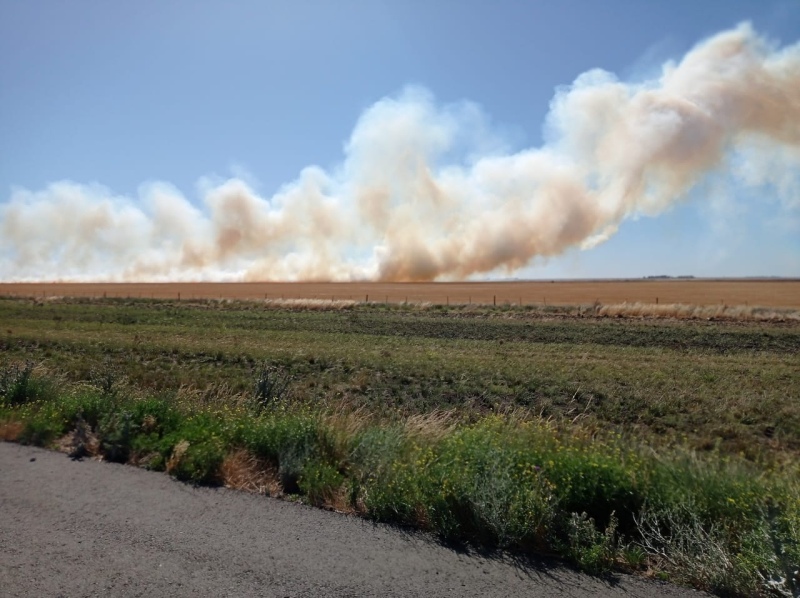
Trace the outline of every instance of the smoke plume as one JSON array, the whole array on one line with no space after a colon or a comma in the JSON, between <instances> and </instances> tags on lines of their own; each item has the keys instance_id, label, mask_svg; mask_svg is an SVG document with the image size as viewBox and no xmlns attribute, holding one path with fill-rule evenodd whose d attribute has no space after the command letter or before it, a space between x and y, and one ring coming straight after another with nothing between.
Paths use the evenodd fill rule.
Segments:
<instances>
[{"instance_id":1,"label":"smoke plume","mask_svg":"<svg viewBox=\"0 0 800 598\"><path fill-rule=\"evenodd\" d=\"M510 154L492 140L485 117L473 103L440 107L424 89L412 88L377 102L360 117L345 148L344 161L332 172L311 165L271 197L263 197L238 178L208 188L196 206L168 183L148 184L133 198L116 196L105 188L58 181L41 191L15 190L0 209L0 280L367 280L418 281L461 279L484 273L513 272L538 257L555 256L572 247L589 248L609 238L627 217L658 214L678 202L709 173L727 170L741 185L771 185L785 207L794 211L800 202L800 44L779 48L745 24L701 42L677 62L665 63L658 79L628 84L601 69L585 73L555 94L545 126L546 144Z\"/></svg>"}]
</instances>

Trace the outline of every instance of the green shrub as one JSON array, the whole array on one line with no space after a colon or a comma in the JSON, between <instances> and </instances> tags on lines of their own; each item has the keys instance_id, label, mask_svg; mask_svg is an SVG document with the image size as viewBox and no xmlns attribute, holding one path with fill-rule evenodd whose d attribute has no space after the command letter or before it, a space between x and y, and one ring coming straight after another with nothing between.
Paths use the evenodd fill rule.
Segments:
<instances>
[{"instance_id":1,"label":"green shrub","mask_svg":"<svg viewBox=\"0 0 800 598\"><path fill-rule=\"evenodd\" d=\"M421 497L419 492L420 481L417 471L407 459L387 463L377 475L368 478L366 482L360 487L360 494L369 516L375 520L410 525L424 525L425 521L420 516Z\"/></svg>"},{"instance_id":2,"label":"green shrub","mask_svg":"<svg viewBox=\"0 0 800 598\"><path fill-rule=\"evenodd\" d=\"M291 376L287 373L274 366L263 364L259 370L256 380L252 401L254 407L257 412L276 407L285 400L289 386L291 382Z\"/></svg>"},{"instance_id":3,"label":"green shrub","mask_svg":"<svg viewBox=\"0 0 800 598\"><path fill-rule=\"evenodd\" d=\"M334 466L316 459L312 459L305 463L298 479L299 490L306 496L311 504L320 506L331 503L335 498L337 493L344 484L345 478Z\"/></svg>"},{"instance_id":4,"label":"green shrub","mask_svg":"<svg viewBox=\"0 0 800 598\"><path fill-rule=\"evenodd\" d=\"M57 401L47 401L39 400L16 407L15 411L25 421L35 421L40 422L42 427L51 429L50 440L44 443L45 445L68 432L71 429L74 422L66 418L62 412L60 403ZM43 444L38 442L35 444Z\"/></svg>"},{"instance_id":5,"label":"green shrub","mask_svg":"<svg viewBox=\"0 0 800 598\"><path fill-rule=\"evenodd\" d=\"M281 483L285 492L292 494L300 491L299 482L305 462L319 451L320 430L318 418L304 414L275 414L251 420L247 420L238 427L235 438L242 445L258 457L277 465Z\"/></svg>"},{"instance_id":6,"label":"green shrub","mask_svg":"<svg viewBox=\"0 0 800 598\"><path fill-rule=\"evenodd\" d=\"M39 413L26 419L24 428L19 438L19 443L46 447L64 433L64 426L58 419L47 413Z\"/></svg>"},{"instance_id":7,"label":"green shrub","mask_svg":"<svg viewBox=\"0 0 800 598\"><path fill-rule=\"evenodd\" d=\"M106 397L93 390L79 389L62 397L55 406L62 418L70 425L81 419L93 429L97 429L102 419L106 417L117 406Z\"/></svg>"},{"instance_id":8,"label":"green shrub","mask_svg":"<svg viewBox=\"0 0 800 598\"><path fill-rule=\"evenodd\" d=\"M33 369L33 364L29 362L22 366L16 364L3 368L0 372L0 395L6 405L18 405L27 402L31 397L31 376Z\"/></svg>"},{"instance_id":9,"label":"green shrub","mask_svg":"<svg viewBox=\"0 0 800 598\"><path fill-rule=\"evenodd\" d=\"M583 570L594 574L605 573L612 568L618 551L616 531L617 522L612 513L609 524L604 531L598 530L595 521L584 512L580 514L572 513L564 522L566 541L561 550Z\"/></svg>"},{"instance_id":10,"label":"green shrub","mask_svg":"<svg viewBox=\"0 0 800 598\"><path fill-rule=\"evenodd\" d=\"M54 381L47 377L34 375L33 363L28 362L24 365L13 364L0 368L0 403L9 406L17 406L36 401L45 401L54 399L59 393Z\"/></svg>"},{"instance_id":11,"label":"green shrub","mask_svg":"<svg viewBox=\"0 0 800 598\"><path fill-rule=\"evenodd\" d=\"M427 475L419 478L427 482L422 498L429 506L428 515L432 528L451 539L476 539L483 544L505 546L541 546L545 529L550 524L555 504L552 486L544 476L535 454L530 451L501 424L490 419L468 428L456 431L444 438L427 457L419 460L421 464L428 460Z\"/></svg>"},{"instance_id":12,"label":"green shrub","mask_svg":"<svg viewBox=\"0 0 800 598\"><path fill-rule=\"evenodd\" d=\"M90 370L89 377L90 381L100 392L104 397L115 397L120 389L122 378L122 374L118 368L106 362L102 367Z\"/></svg>"},{"instance_id":13,"label":"green shrub","mask_svg":"<svg viewBox=\"0 0 800 598\"><path fill-rule=\"evenodd\" d=\"M112 411L104 416L98 424L97 432L100 439L100 451L108 461L125 463L130 457L133 440L138 428L132 420L132 414L127 411Z\"/></svg>"},{"instance_id":14,"label":"green shrub","mask_svg":"<svg viewBox=\"0 0 800 598\"><path fill-rule=\"evenodd\" d=\"M202 484L214 485L220 483L220 469L225 453L221 442L215 438L204 442L194 443L188 443L182 454L176 457L172 464L171 473L179 480Z\"/></svg>"},{"instance_id":15,"label":"green shrub","mask_svg":"<svg viewBox=\"0 0 800 598\"><path fill-rule=\"evenodd\" d=\"M145 434L160 438L172 433L178 428L185 417L181 412L167 401L160 398L148 398L134 401L129 405L132 421Z\"/></svg>"}]
</instances>

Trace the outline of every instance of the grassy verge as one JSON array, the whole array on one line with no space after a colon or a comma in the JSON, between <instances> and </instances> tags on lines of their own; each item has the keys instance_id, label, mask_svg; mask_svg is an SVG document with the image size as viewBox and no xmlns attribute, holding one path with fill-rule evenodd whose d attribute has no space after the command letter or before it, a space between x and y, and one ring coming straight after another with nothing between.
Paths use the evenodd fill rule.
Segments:
<instances>
[{"instance_id":1,"label":"grassy verge","mask_svg":"<svg viewBox=\"0 0 800 598\"><path fill-rule=\"evenodd\" d=\"M434 532L447 542L466 542L485 547L560 555L590 572L600 573L615 569L639 571L721 593L747 595L772 592L797 593L800 562L800 483L796 464L773 464L772 469L757 468L751 461L713 451L703 455L673 447L656 451L633 439L577 422L569 426L521 412L467 417L455 411L431 411L388 420L360 411L336 411L290 400L281 370L264 367L255 380L255 392L212 404L199 392L144 393L122 383L106 370L95 371L89 382L71 383L28 365L11 364L0 371L0 438L63 449L77 457L90 455L166 471L179 479L204 484L220 484L278 495L294 496L309 503Z\"/></svg>"}]
</instances>

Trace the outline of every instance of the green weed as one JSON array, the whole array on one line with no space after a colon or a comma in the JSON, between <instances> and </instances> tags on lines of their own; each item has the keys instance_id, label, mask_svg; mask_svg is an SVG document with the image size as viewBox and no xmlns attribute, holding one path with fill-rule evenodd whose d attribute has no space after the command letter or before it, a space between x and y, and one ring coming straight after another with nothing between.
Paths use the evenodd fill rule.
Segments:
<instances>
[{"instance_id":1,"label":"green weed","mask_svg":"<svg viewBox=\"0 0 800 598\"><path fill-rule=\"evenodd\" d=\"M618 553L616 530L616 520L612 515L608 525L602 533L597 527L595 521L584 512L580 514L573 512L564 523L564 533L567 540L563 546L564 552L586 571L598 574L610 571Z\"/></svg>"},{"instance_id":2,"label":"green weed","mask_svg":"<svg viewBox=\"0 0 800 598\"><path fill-rule=\"evenodd\" d=\"M345 478L336 468L329 464L318 460L310 460L304 464L302 471L298 479L298 488L308 499L311 504L319 506L329 505L333 503L344 483Z\"/></svg>"},{"instance_id":3,"label":"green weed","mask_svg":"<svg viewBox=\"0 0 800 598\"><path fill-rule=\"evenodd\" d=\"M56 393L56 382L49 377L36 374L32 361L27 361L24 365L17 363L12 363L4 367L0 367L0 404L10 406L21 405L28 402L51 399Z\"/></svg>"}]
</instances>

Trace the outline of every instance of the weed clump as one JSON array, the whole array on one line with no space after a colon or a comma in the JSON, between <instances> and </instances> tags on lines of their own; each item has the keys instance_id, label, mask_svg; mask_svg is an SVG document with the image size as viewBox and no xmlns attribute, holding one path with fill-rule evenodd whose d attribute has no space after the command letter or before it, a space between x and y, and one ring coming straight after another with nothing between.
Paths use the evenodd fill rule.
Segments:
<instances>
[{"instance_id":1,"label":"weed clump","mask_svg":"<svg viewBox=\"0 0 800 598\"><path fill-rule=\"evenodd\" d=\"M292 379L290 374L281 370L274 366L263 364L260 368L257 375L252 401L255 411L260 412L278 406L286 399L287 392Z\"/></svg>"},{"instance_id":2,"label":"weed clump","mask_svg":"<svg viewBox=\"0 0 800 598\"><path fill-rule=\"evenodd\" d=\"M562 545L563 552L576 562L585 571L593 573L604 573L612 568L618 555L618 536L616 532L617 522L612 513L608 526L602 532L598 527L595 521L584 512L572 512L564 522L563 534L566 538Z\"/></svg>"},{"instance_id":3,"label":"weed clump","mask_svg":"<svg viewBox=\"0 0 800 598\"><path fill-rule=\"evenodd\" d=\"M206 484L215 485L221 482L220 468L224 460L225 454L222 443L218 440L213 438L206 441L194 443L184 440L177 443L167 464L166 470L180 480L193 482L199 484Z\"/></svg>"},{"instance_id":4,"label":"weed clump","mask_svg":"<svg viewBox=\"0 0 800 598\"><path fill-rule=\"evenodd\" d=\"M15 364L5 368L0 373L0 395L6 404L11 405L18 405L27 402L31 397L31 376L33 369L33 364L29 362L22 366Z\"/></svg>"},{"instance_id":5,"label":"weed clump","mask_svg":"<svg viewBox=\"0 0 800 598\"><path fill-rule=\"evenodd\" d=\"M37 400L51 398L56 392L56 381L44 375L37 375L35 366L30 360L23 364L15 363L0 368L0 405L7 406L17 406Z\"/></svg>"}]
</instances>

